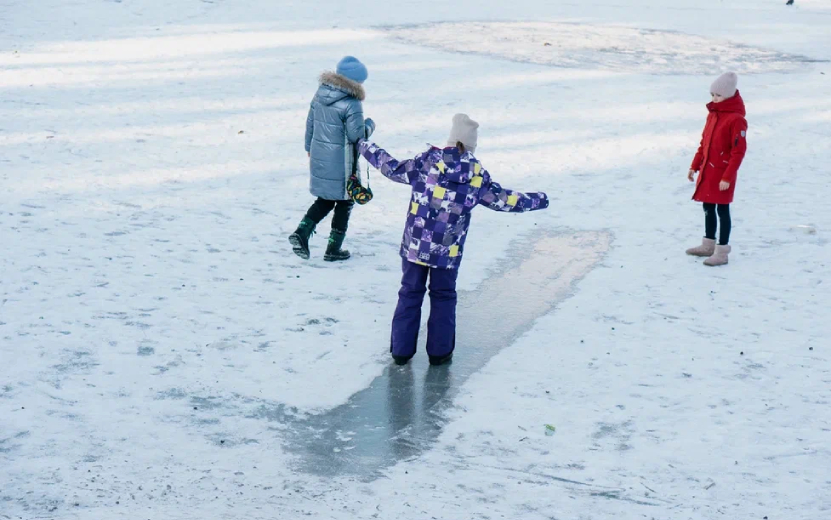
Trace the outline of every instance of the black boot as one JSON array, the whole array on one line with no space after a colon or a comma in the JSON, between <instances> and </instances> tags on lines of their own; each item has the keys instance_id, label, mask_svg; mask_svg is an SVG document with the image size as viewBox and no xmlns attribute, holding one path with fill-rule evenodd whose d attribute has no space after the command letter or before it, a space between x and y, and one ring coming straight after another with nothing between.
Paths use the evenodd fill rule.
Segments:
<instances>
[{"instance_id":1,"label":"black boot","mask_svg":"<svg viewBox=\"0 0 831 520\"><path fill-rule=\"evenodd\" d=\"M314 233L316 225L310 218L304 218L299 225L297 229L288 239L293 247L293 252L300 257L304 259L310 259L309 240Z\"/></svg>"},{"instance_id":2,"label":"black boot","mask_svg":"<svg viewBox=\"0 0 831 520\"><path fill-rule=\"evenodd\" d=\"M430 365L437 366L445 364L452 362L453 352L451 351L450 353L444 356L429 356L429 361Z\"/></svg>"},{"instance_id":3,"label":"black boot","mask_svg":"<svg viewBox=\"0 0 831 520\"><path fill-rule=\"evenodd\" d=\"M349 259L351 255L350 255L349 251L341 249L341 247L345 238L345 232L334 229L331 232L327 248L323 259L328 262L343 261Z\"/></svg>"},{"instance_id":4,"label":"black boot","mask_svg":"<svg viewBox=\"0 0 831 520\"><path fill-rule=\"evenodd\" d=\"M407 364L413 356L399 356L392 354L392 357L396 365L401 366L403 366Z\"/></svg>"}]
</instances>

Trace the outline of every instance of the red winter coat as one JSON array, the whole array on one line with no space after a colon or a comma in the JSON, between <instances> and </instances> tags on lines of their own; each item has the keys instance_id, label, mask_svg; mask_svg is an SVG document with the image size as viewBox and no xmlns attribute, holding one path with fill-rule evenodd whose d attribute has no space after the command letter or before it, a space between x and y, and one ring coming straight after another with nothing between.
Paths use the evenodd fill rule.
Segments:
<instances>
[{"instance_id":1,"label":"red winter coat","mask_svg":"<svg viewBox=\"0 0 831 520\"><path fill-rule=\"evenodd\" d=\"M692 199L699 202L719 204L730 204L733 200L738 170L746 153L746 132L748 127L744 102L738 90L736 95L720 103L709 103L707 107L709 111L700 146L691 166L692 171L700 171ZM722 180L730 183L729 189L721 192L718 186Z\"/></svg>"}]
</instances>

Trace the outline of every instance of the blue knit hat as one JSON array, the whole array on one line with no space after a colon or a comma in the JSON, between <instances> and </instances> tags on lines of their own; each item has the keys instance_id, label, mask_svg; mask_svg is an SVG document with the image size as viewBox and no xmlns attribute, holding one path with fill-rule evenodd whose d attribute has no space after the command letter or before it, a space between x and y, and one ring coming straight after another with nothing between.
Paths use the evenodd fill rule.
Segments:
<instances>
[{"instance_id":1,"label":"blue knit hat","mask_svg":"<svg viewBox=\"0 0 831 520\"><path fill-rule=\"evenodd\" d=\"M366 66L360 62L357 58L350 56L346 56L337 65L336 73L356 82L360 84L364 83L368 77L368 72Z\"/></svg>"}]
</instances>

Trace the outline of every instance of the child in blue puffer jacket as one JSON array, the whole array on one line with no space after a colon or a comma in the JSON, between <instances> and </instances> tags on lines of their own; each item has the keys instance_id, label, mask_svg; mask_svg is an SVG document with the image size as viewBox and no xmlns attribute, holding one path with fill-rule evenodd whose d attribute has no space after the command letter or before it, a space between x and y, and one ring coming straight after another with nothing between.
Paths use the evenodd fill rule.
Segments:
<instances>
[{"instance_id":1,"label":"child in blue puffer jacket","mask_svg":"<svg viewBox=\"0 0 831 520\"><path fill-rule=\"evenodd\" d=\"M342 247L346 234L353 203L347 189L348 179L356 167L355 144L359 139L370 136L375 127L371 119L364 119L362 101L366 98L363 84L369 76L366 66L354 57L346 56L338 63L336 72L326 72L321 75L319 88L311 103L306 125L305 146L310 162L310 191L317 199L311 206L295 232L289 237L294 253L307 260L310 256L309 241L317 225L334 209L330 238L324 256L325 261L342 261L350 258L350 253Z\"/></svg>"},{"instance_id":2,"label":"child in blue puffer jacket","mask_svg":"<svg viewBox=\"0 0 831 520\"><path fill-rule=\"evenodd\" d=\"M446 148L433 147L411 160L399 162L378 146L365 140L359 141L359 151L367 161L389 179L413 187L401 250L403 275L399 298L392 325L391 352L396 364L405 365L415 355L421 316L421 308L429 276L431 309L428 325L427 351L431 365L438 365L451 361L455 347L456 279L462 258L472 210L480 204L497 211L518 213L548 208L549 200L545 193L520 193L505 189L495 182L474 156L478 138L478 124L465 114L456 114Z\"/></svg>"}]
</instances>

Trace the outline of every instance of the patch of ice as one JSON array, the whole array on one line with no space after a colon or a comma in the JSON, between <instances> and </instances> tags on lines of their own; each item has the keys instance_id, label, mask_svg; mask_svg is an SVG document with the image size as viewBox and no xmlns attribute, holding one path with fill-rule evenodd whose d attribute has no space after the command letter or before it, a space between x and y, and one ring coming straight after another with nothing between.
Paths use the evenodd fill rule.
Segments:
<instances>
[{"instance_id":1,"label":"patch of ice","mask_svg":"<svg viewBox=\"0 0 831 520\"><path fill-rule=\"evenodd\" d=\"M820 61L807 57L679 32L626 27L554 22L462 22L400 26L384 28L395 38L410 43L456 52L482 54L516 61L561 67L610 70L615 71L666 75L683 74L701 74L712 75L714 71L732 70L741 73L781 73L802 71L808 63Z\"/></svg>"}]
</instances>

